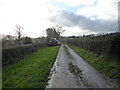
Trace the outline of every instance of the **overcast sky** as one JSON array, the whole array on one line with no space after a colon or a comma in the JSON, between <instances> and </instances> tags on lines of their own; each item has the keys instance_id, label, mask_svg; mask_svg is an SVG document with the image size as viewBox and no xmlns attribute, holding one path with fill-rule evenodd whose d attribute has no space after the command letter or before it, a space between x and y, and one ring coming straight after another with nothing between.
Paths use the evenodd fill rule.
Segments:
<instances>
[{"instance_id":1,"label":"overcast sky","mask_svg":"<svg viewBox=\"0 0 120 90\"><path fill-rule=\"evenodd\" d=\"M94 33L105 33L116 32L118 29L118 23L117 25L118 19L118 1L120 0L0 0L0 34L6 34L13 35L15 34L15 30L14 29L15 25L20 25L23 27L23 31L24 35L30 36L33 37L38 37L42 35L43 35L43 30L45 30L47 28L55 26L56 24L62 26L66 31L63 35L67 36L72 35L80 35Z\"/></svg>"}]
</instances>

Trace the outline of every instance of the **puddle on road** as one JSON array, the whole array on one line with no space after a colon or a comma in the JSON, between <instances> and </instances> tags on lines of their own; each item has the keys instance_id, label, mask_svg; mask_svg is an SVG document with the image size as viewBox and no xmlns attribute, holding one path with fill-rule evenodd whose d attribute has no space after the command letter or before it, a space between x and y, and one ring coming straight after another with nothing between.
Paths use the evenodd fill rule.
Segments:
<instances>
[{"instance_id":1,"label":"puddle on road","mask_svg":"<svg viewBox=\"0 0 120 90\"><path fill-rule=\"evenodd\" d=\"M59 65L58 61L59 63L58 59L59 61L60 55L60 54L62 46L60 48L56 59L52 66L51 65L50 72L48 78L48 83L47 81L46 87L47 89L47 85L48 87L50 83L51 85L52 80L51 79L53 75L54 77L55 72L56 74L57 68ZM50 80L51 80L51 81L50 82Z\"/></svg>"}]
</instances>

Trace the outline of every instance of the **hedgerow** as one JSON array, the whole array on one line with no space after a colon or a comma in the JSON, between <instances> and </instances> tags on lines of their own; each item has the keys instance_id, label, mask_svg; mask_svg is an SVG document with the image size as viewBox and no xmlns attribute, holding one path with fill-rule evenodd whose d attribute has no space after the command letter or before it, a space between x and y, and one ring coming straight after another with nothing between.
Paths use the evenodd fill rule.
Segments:
<instances>
[{"instance_id":1,"label":"hedgerow","mask_svg":"<svg viewBox=\"0 0 120 90\"><path fill-rule=\"evenodd\" d=\"M113 33L109 34L103 35L88 37L83 37L68 39L67 42L69 44L82 48L97 54L100 55L101 55L105 56L109 58L113 58L120 59L119 52L120 54L120 33Z\"/></svg>"},{"instance_id":2,"label":"hedgerow","mask_svg":"<svg viewBox=\"0 0 120 90\"><path fill-rule=\"evenodd\" d=\"M36 51L40 48L47 46L46 43L42 43L44 44L38 44L32 45L34 44L28 45L27 45L19 47L6 49L2 49L2 64L3 66L15 63L16 62L23 58L27 55L31 54L31 53Z\"/></svg>"}]
</instances>

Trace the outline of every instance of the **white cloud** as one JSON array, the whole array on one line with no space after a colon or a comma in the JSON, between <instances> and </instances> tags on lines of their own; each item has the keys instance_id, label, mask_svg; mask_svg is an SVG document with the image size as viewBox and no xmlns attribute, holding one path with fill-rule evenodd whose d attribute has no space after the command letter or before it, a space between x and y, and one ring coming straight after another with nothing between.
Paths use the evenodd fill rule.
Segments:
<instances>
[{"instance_id":1,"label":"white cloud","mask_svg":"<svg viewBox=\"0 0 120 90\"><path fill-rule=\"evenodd\" d=\"M95 34L96 34L96 32L92 32L89 30L84 30L81 28L77 26L72 28L70 27L64 27L65 31L66 30L64 34L62 35L65 36L74 36L75 35L80 36L88 34L92 34L90 33Z\"/></svg>"},{"instance_id":2,"label":"white cloud","mask_svg":"<svg viewBox=\"0 0 120 90\"><path fill-rule=\"evenodd\" d=\"M54 25L52 23L47 20L48 16L49 16L47 0L3 0L5 1L0 2L4 4L0 5L1 8L0 9L1 13L0 18L0 33L5 34L9 34L14 35L14 31L13 29L16 24L21 24L19 25L23 26L24 30L22 31L24 31L26 35L34 37L40 36L40 34L41 30L46 29L46 28L52 26L50 25Z\"/></svg>"},{"instance_id":3,"label":"white cloud","mask_svg":"<svg viewBox=\"0 0 120 90\"><path fill-rule=\"evenodd\" d=\"M54 16L49 18L50 21L62 26L71 27L71 28L78 27L83 29L84 31L89 30L92 32L115 32L117 29L117 21L115 20L106 20L108 21L104 20L91 18L87 18L84 16L78 15L71 13L68 12L63 10L64 11L62 11L58 13Z\"/></svg>"},{"instance_id":4,"label":"white cloud","mask_svg":"<svg viewBox=\"0 0 120 90\"><path fill-rule=\"evenodd\" d=\"M79 8L77 15L76 15L71 12L70 14L68 11L69 8L67 7L63 8L52 6L52 4L49 4L50 0L0 0L0 33L3 34L7 34L14 35L14 29L13 29L16 24L20 24L24 29L24 33L29 36L33 37L37 37L41 35L42 30L45 30L46 28L54 26L56 24L63 25L61 26L66 26L68 30L64 33L67 33L64 35L70 35L74 34L77 35L81 33L90 33L90 32L94 33L98 25L98 28L107 23L109 22L105 21L107 22L103 22L106 20L111 21L111 24L106 26L104 29L105 31L106 27L109 27L117 18L117 12L118 14L117 4L115 0L98 0L97 4L95 7L94 4L96 0L58 0L58 1L57 5L60 2L66 3L68 5L72 8L74 8L77 6L82 5L86 5L82 8ZM81 25L86 28L87 26L87 30L85 30L81 29L80 25ZM97 22L98 23L95 27L95 30L92 25ZM57 1L55 0L51 0L52 2ZM64 10L67 13L63 13ZM79 20L81 20L82 23L81 24ZM87 18L83 17L85 16L89 18ZM88 28L92 30L91 31L89 30L88 29ZM93 17L93 16L97 16L98 17ZM107 28L106 32L109 29ZM51 21L49 20L51 17ZM100 23L98 22L99 20L100 22Z\"/></svg>"},{"instance_id":5,"label":"white cloud","mask_svg":"<svg viewBox=\"0 0 120 90\"><path fill-rule=\"evenodd\" d=\"M87 6L79 9L77 13L77 15L81 15L91 18L89 17L94 17L98 19L108 20L113 19L117 19L118 11L118 0L98 0L96 5L91 6Z\"/></svg>"},{"instance_id":6,"label":"white cloud","mask_svg":"<svg viewBox=\"0 0 120 90\"><path fill-rule=\"evenodd\" d=\"M94 0L59 0L57 1L63 2L70 6L74 6L85 5L93 5L94 4Z\"/></svg>"}]
</instances>

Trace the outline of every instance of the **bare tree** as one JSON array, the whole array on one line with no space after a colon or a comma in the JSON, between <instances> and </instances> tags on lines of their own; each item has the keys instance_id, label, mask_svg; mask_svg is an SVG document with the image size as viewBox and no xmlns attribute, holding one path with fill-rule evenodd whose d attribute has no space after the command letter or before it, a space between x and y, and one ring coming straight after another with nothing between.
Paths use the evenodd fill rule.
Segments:
<instances>
[{"instance_id":1,"label":"bare tree","mask_svg":"<svg viewBox=\"0 0 120 90\"><path fill-rule=\"evenodd\" d=\"M56 32L60 35L62 35L65 31L66 30L62 29L62 27L58 25L56 25L55 28L56 28Z\"/></svg>"},{"instance_id":2,"label":"bare tree","mask_svg":"<svg viewBox=\"0 0 120 90\"><path fill-rule=\"evenodd\" d=\"M17 33L14 33L18 35L18 40L19 46L21 44L20 41L21 41L22 31L23 30L22 26L18 25L15 26L15 32Z\"/></svg>"}]
</instances>

